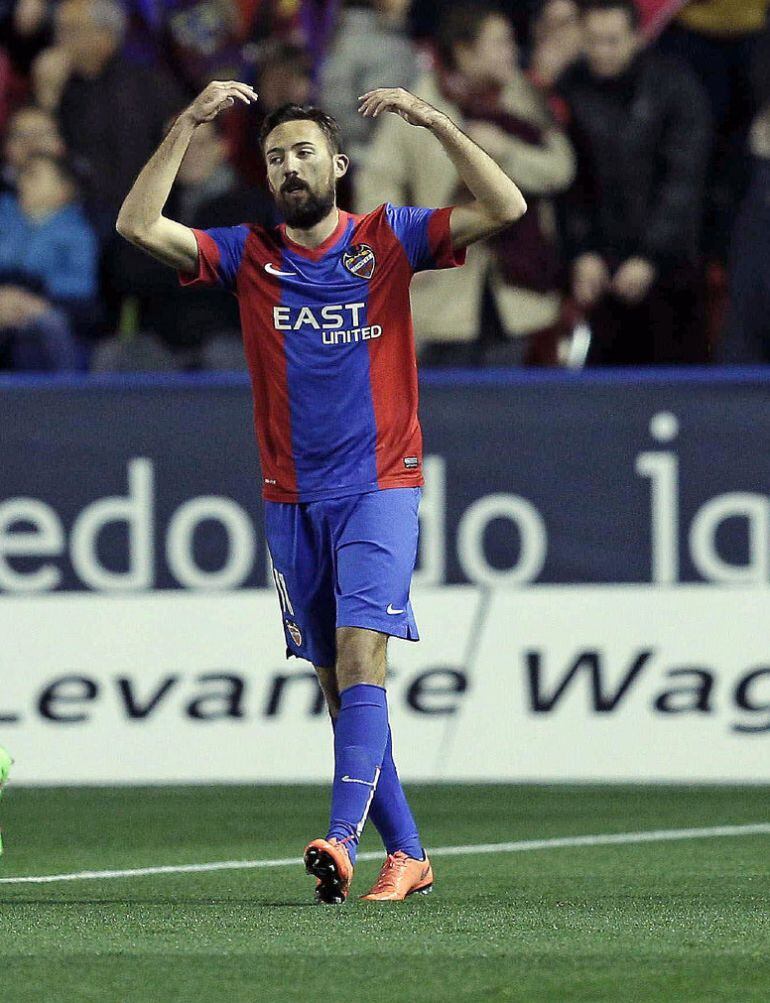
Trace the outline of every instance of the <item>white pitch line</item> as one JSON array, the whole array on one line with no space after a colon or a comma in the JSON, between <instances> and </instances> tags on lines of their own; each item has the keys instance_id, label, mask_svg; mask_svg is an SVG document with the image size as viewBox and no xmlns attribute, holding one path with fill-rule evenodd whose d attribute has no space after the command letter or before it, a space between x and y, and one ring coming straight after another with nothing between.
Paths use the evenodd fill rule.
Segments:
<instances>
[{"instance_id":1,"label":"white pitch line","mask_svg":"<svg viewBox=\"0 0 770 1003\"><path fill-rule=\"evenodd\" d=\"M729 825L713 827L572 836L498 843L441 847L430 850L430 857L476 854L519 852L570 847L589 847L605 845L620 845L695 839L760 835L770 835L770 822L741 825ZM220 861L203 864L170 865L118 870L88 871L65 874L0 878L0 884L38 884L54 882L138 877L175 873L200 873L226 870L271 868L301 864L300 858L283 858L270 860ZM358 853L358 860L381 860L382 852Z\"/></svg>"}]
</instances>

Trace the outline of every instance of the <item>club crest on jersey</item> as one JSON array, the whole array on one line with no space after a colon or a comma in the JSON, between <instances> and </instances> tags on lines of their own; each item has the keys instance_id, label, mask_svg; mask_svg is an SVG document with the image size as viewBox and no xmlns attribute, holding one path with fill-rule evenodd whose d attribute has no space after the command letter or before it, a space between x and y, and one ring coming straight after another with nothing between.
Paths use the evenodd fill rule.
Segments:
<instances>
[{"instance_id":1,"label":"club crest on jersey","mask_svg":"<svg viewBox=\"0 0 770 1003\"><path fill-rule=\"evenodd\" d=\"M298 625L294 622L290 620L286 620L285 623L286 628L292 640L298 647L302 645L302 634Z\"/></svg>"},{"instance_id":2,"label":"club crest on jersey","mask_svg":"<svg viewBox=\"0 0 770 1003\"><path fill-rule=\"evenodd\" d=\"M367 280L372 277L376 263L376 258L373 250L368 244L357 244L353 245L344 252L342 260L344 267L353 275Z\"/></svg>"}]
</instances>

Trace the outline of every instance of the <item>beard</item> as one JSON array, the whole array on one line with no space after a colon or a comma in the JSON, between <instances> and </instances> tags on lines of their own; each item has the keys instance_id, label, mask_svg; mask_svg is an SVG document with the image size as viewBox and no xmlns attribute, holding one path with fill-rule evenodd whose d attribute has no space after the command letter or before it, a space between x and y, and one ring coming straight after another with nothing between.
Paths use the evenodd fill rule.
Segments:
<instances>
[{"instance_id":1,"label":"beard","mask_svg":"<svg viewBox=\"0 0 770 1003\"><path fill-rule=\"evenodd\" d=\"M304 191L305 195L301 198L294 197L290 194L291 188L277 192L275 196L276 202L284 217L286 224L293 228L300 229L310 229L328 215L335 203L335 189L334 184L330 182L322 192L313 192L307 184L295 182L294 187Z\"/></svg>"}]
</instances>

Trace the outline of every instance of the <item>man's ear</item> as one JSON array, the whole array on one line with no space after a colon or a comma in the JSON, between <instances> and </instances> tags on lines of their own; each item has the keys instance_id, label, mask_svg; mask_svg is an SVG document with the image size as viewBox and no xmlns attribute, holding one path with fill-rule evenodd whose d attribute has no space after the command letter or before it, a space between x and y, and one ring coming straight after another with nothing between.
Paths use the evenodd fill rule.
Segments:
<instances>
[{"instance_id":1,"label":"man's ear","mask_svg":"<svg viewBox=\"0 0 770 1003\"><path fill-rule=\"evenodd\" d=\"M334 156L334 166L335 178L339 179L346 174L350 163L349 158L345 155L340 153Z\"/></svg>"}]
</instances>

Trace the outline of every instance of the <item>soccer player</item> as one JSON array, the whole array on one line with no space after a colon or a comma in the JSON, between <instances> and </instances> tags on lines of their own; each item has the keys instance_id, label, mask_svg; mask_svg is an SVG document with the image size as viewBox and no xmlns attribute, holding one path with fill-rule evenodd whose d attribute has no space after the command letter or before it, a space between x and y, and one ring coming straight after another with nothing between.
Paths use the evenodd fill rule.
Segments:
<instances>
[{"instance_id":1,"label":"soccer player","mask_svg":"<svg viewBox=\"0 0 770 1003\"><path fill-rule=\"evenodd\" d=\"M360 217L337 209L336 184L349 168L335 120L317 108L286 105L267 116L260 133L270 191L286 222L272 230L249 224L193 231L163 215L164 206L194 130L237 101L252 104L257 94L243 82L212 82L181 114L126 196L116 224L119 234L180 272L180 282L224 287L238 296L245 351L252 380L265 503L266 532L289 654L313 663L333 721L335 762L330 822L326 838L311 840L303 853L307 871L316 877L316 900L341 904L348 896L359 838L368 815L383 839L388 857L366 899L395 900L432 888L433 874L394 764L386 698L386 649L389 636L418 640L409 594L417 547L422 454L416 365L409 297L410 277L419 270L462 265L465 247L510 225L527 211L523 196L512 180L443 113L401 88L379 88L360 97L363 116L397 113L411 126L430 129L472 196L466 204L438 209L384 205Z\"/></svg>"}]
</instances>

